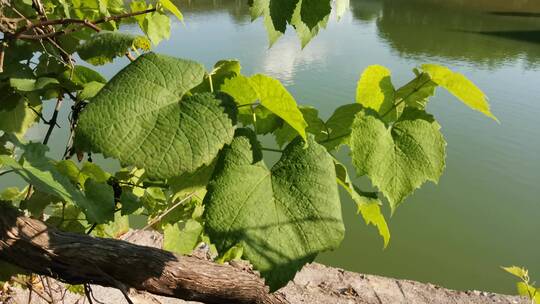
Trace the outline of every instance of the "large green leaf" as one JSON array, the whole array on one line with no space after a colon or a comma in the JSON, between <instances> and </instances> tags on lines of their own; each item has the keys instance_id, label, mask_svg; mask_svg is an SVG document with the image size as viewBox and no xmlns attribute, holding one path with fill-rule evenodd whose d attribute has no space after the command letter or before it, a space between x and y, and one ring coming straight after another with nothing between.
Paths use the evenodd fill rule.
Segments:
<instances>
[{"instance_id":1,"label":"large green leaf","mask_svg":"<svg viewBox=\"0 0 540 304\"><path fill-rule=\"evenodd\" d=\"M155 12L146 14L141 28L146 34L152 43L152 44L156 45L163 40L169 38L170 36L171 22L169 17L165 14L161 12Z\"/></svg>"},{"instance_id":2,"label":"large green leaf","mask_svg":"<svg viewBox=\"0 0 540 304\"><path fill-rule=\"evenodd\" d=\"M150 42L143 36L137 36L129 34L117 32L102 31L94 35L88 40L83 43L78 49L78 53L81 58L82 59L94 65L102 65L112 61L115 57L124 56L131 48L141 49L146 51L150 49Z\"/></svg>"},{"instance_id":3,"label":"large green leaf","mask_svg":"<svg viewBox=\"0 0 540 304\"><path fill-rule=\"evenodd\" d=\"M194 95L182 98L184 94L200 83L204 75L204 68L198 63L166 56L149 53L141 56L116 75L91 101L81 115L76 132L76 142L81 147L119 159L123 163L145 169L149 178L166 178L193 171L205 164L209 164L215 157L223 145L231 141L234 133L234 108L228 106L227 98L220 99L209 93Z\"/></svg>"},{"instance_id":4,"label":"large green leaf","mask_svg":"<svg viewBox=\"0 0 540 304\"><path fill-rule=\"evenodd\" d=\"M302 11L305 7L304 0L300 0L297 5L296 9L294 11L291 21L291 25L294 27L298 37L300 38L302 48L306 46L318 33L320 29L325 28L328 22L329 15L328 15L320 20L312 27L308 26L303 20ZM312 22L316 21L313 18ZM311 0L306 2L312 2Z\"/></svg>"},{"instance_id":5,"label":"large green leaf","mask_svg":"<svg viewBox=\"0 0 540 304\"><path fill-rule=\"evenodd\" d=\"M350 142L352 161L359 175L367 174L373 183L388 199L393 211L405 198L426 181L437 182L443 171L445 163L445 149L446 143L440 131L440 126L428 113L412 108L406 108L400 119L388 128L377 114L363 111L358 113L353 124Z\"/></svg>"},{"instance_id":6,"label":"large green leaf","mask_svg":"<svg viewBox=\"0 0 540 304\"><path fill-rule=\"evenodd\" d=\"M261 105L281 118L305 139L306 137L306 130L307 124L293 97L279 81L264 75L259 74L249 77L241 76L226 80L221 88L222 91L232 96L240 107L258 101Z\"/></svg>"},{"instance_id":7,"label":"large green leaf","mask_svg":"<svg viewBox=\"0 0 540 304\"><path fill-rule=\"evenodd\" d=\"M336 249L343 239L344 232L334 166L332 158L325 149L309 137L309 145L306 149L304 143L299 136L286 147L280 160L269 170L263 162L253 134L246 129L241 129L230 146L226 147L220 156L213 179L209 184L208 192L205 198L207 232L222 254L239 242L243 248L245 257L259 270L273 291L286 284L304 264L312 261L320 251Z\"/></svg>"},{"instance_id":8,"label":"large green leaf","mask_svg":"<svg viewBox=\"0 0 540 304\"><path fill-rule=\"evenodd\" d=\"M396 118L395 110L393 114L389 112L393 110L395 97L394 91L394 87L391 81L391 72L385 67L377 65L373 65L366 68L363 72L357 84L356 97L356 101L366 107L374 110L381 115L390 116L392 120Z\"/></svg>"},{"instance_id":9,"label":"large green leaf","mask_svg":"<svg viewBox=\"0 0 540 304\"><path fill-rule=\"evenodd\" d=\"M362 216L367 225L372 224L377 228L380 235L383 239L385 248L387 247L390 240L390 232L387 223L381 210L381 201L375 196L368 196L358 189L352 182L347 172L347 168L336 160L335 160L336 175L338 184L344 188L356 204L358 211Z\"/></svg>"},{"instance_id":10,"label":"large green leaf","mask_svg":"<svg viewBox=\"0 0 540 304\"><path fill-rule=\"evenodd\" d=\"M40 144L31 144L24 145L25 152L22 156L22 161L18 162L8 156L0 155L0 163L9 166L27 182L32 185L38 190L45 193L53 195L67 202L71 202L79 206L85 213L89 222L104 223L112 219L114 208L114 202L111 196L109 201L103 198L107 198L99 188L99 193L93 193L88 197L73 185L67 176L62 175L55 165L53 161L44 155L48 148Z\"/></svg>"},{"instance_id":11,"label":"large green leaf","mask_svg":"<svg viewBox=\"0 0 540 304\"><path fill-rule=\"evenodd\" d=\"M432 64L422 64L422 70L430 76L433 81L440 86L442 86L460 100L471 108L478 111L495 120L498 121L496 117L492 114L485 94L475 85L463 75L452 71L446 67Z\"/></svg>"}]
</instances>

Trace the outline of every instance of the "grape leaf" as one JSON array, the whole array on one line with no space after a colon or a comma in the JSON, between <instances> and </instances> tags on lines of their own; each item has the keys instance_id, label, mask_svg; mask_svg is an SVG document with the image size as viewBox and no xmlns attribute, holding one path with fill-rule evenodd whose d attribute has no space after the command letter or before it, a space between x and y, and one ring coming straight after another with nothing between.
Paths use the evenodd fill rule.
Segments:
<instances>
[{"instance_id":1,"label":"grape leaf","mask_svg":"<svg viewBox=\"0 0 540 304\"><path fill-rule=\"evenodd\" d=\"M172 13L181 21L183 20L183 15L175 4L169 0L159 0L159 3L166 9Z\"/></svg>"},{"instance_id":2,"label":"grape leaf","mask_svg":"<svg viewBox=\"0 0 540 304\"><path fill-rule=\"evenodd\" d=\"M400 88L396 92L396 99L402 101L408 106L414 107L420 109L424 109L427 103L429 98L434 95L437 84L432 81L430 77L427 73L419 73L416 78Z\"/></svg>"},{"instance_id":3,"label":"grape leaf","mask_svg":"<svg viewBox=\"0 0 540 304\"><path fill-rule=\"evenodd\" d=\"M156 45L163 40L170 38L170 30L171 26L169 17L163 13L159 12L154 12L152 13L146 14L143 23L142 29L148 37L152 43L152 44Z\"/></svg>"},{"instance_id":4,"label":"grape leaf","mask_svg":"<svg viewBox=\"0 0 540 304\"><path fill-rule=\"evenodd\" d=\"M204 66L194 62L150 53L141 56L116 75L92 100L81 114L76 132L76 142L79 147L117 158L124 164L132 165L145 169L148 178L166 178L193 171L205 164L209 164L225 144L230 142L234 134L235 115L233 107L228 106L230 102L225 96L217 97L209 93L197 94L182 99L183 95L201 82L204 75Z\"/></svg>"},{"instance_id":5,"label":"grape leaf","mask_svg":"<svg viewBox=\"0 0 540 304\"><path fill-rule=\"evenodd\" d=\"M317 142L318 142L328 137L325 135L326 128L324 122L319 118L317 109L312 107L306 106L300 106L299 108L304 118L308 125L306 131L314 135ZM284 124L281 128L277 129L274 133L276 137L277 144L281 147L287 143L291 142L299 133L288 124Z\"/></svg>"},{"instance_id":6,"label":"grape leaf","mask_svg":"<svg viewBox=\"0 0 540 304\"><path fill-rule=\"evenodd\" d=\"M52 160L44 156L49 147L43 145L30 143L23 146L25 151L22 157L22 163L17 162L11 157L0 155L0 163L9 166L27 182L32 185L38 190L55 196L67 202L72 202L82 208L86 215L89 221L97 223L104 223L112 219L114 208L114 202L101 201L102 195L94 195L87 197L71 183L68 177L62 175L55 166Z\"/></svg>"},{"instance_id":7,"label":"grape leaf","mask_svg":"<svg viewBox=\"0 0 540 304\"><path fill-rule=\"evenodd\" d=\"M390 240L390 232L386 221L380 207L382 204L378 198L365 195L353 184L347 172L347 168L336 160L334 160L337 180L338 184L344 188L357 205L358 211L362 216L367 225L372 224L377 228L380 235L383 239L385 249L388 245Z\"/></svg>"},{"instance_id":8,"label":"grape leaf","mask_svg":"<svg viewBox=\"0 0 540 304\"><path fill-rule=\"evenodd\" d=\"M351 154L353 163L359 175L367 174L371 180L389 200L393 212L402 201L417 188L428 180L437 182L444 169L445 149L446 143L440 131L440 126L428 113L412 108L406 108L398 121L388 128L375 112L363 111L358 113L353 123L350 141Z\"/></svg>"},{"instance_id":9,"label":"grape leaf","mask_svg":"<svg viewBox=\"0 0 540 304\"><path fill-rule=\"evenodd\" d=\"M244 248L244 255L259 271L273 291L287 283L304 264L312 261L320 252L337 248L343 239L344 229L333 161L326 149L315 142L312 136L309 137L309 146L305 148L305 143L298 137L286 147L279 161L269 170L261 159L261 152L257 147L253 132L247 129L240 129L231 145L226 147L220 156L213 178L209 184L205 202L206 227L210 237L215 243L219 251L223 253L238 243Z\"/></svg>"},{"instance_id":10,"label":"grape leaf","mask_svg":"<svg viewBox=\"0 0 540 304\"><path fill-rule=\"evenodd\" d=\"M270 16L274 27L276 30L282 33L285 33L287 23L291 21L292 16L295 9L299 0L270 0L269 9Z\"/></svg>"},{"instance_id":11,"label":"grape leaf","mask_svg":"<svg viewBox=\"0 0 540 304\"><path fill-rule=\"evenodd\" d=\"M446 89L457 98L471 108L478 111L495 120L498 121L496 117L491 113L489 104L485 95L479 88L463 75L452 71L446 67L432 64L425 64L420 68L431 77L432 81Z\"/></svg>"},{"instance_id":12,"label":"grape leaf","mask_svg":"<svg viewBox=\"0 0 540 304\"><path fill-rule=\"evenodd\" d=\"M356 97L356 101L365 107L372 109L386 118L393 121L397 118L396 111L392 109L394 105L395 96L394 91L394 87L391 81L391 72L385 67L377 65L373 65L366 68L363 72L357 84Z\"/></svg>"},{"instance_id":13,"label":"grape leaf","mask_svg":"<svg viewBox=\"0 0 540 304\"><path fill-rule=\"evenodd\" d=\"M163 249L166 250L181 254L190 254L197 245L199 243L199 239L203 229L202 225L198 222L194 220L190 219L184 223L166 224L164 228L164 232Z\"/></svg>"},{"instance_id":14,"label":"grape leaf","mask_svg":"<svg viewBox=\"0 0 540 304\"><path fill-rule=\"evenodd\" d=\"M24 96L17 94L8 102L14 106L4 109L0 107L0 130L9 133L13 133L19 137L22 137L31 126L39 120L39 117L37 113L40 113L42 108L41 102L36 103L30 100L27 100ZM4 100L0 100L0 101L4 102Z\"/></svg>"},{"instance_id":15,"label":"grape leaf","mask_svg":"<svg viewBox=\"0 0 540 304\"><path fill-rule=\"evenodd\" d=\"M300 0L297 5L295 9L291 20L291 24L295 29L296 33L300 40L302 48L304 48L318 33L321 28L325 28L328 22L329 15L323 18L319 21L317 23L314 27L310 28L304 21L301 15L301 11L304 7L303 0Z\"/></svg>"},{"instance_id":16,"label":"grape leaf","mask_svg":"<svg viewBox=\"0 0 540 304\"><path fill-rule=\"evenodd\" d=\"M325 124L328 131L328 138L321 143L330 151L344 144L348 143L350 137L352 124L356 115L362 108L361 104L356 103L354 104L348 104L338 107L334 112L331 117L327 120Z\"/></svg>"},{"instance_id":17,"label":"grape leaf","mask_svg":"<svg viewBox=\"0 0 540 304\"><path fill-rule=\"evenodd\" d=\"M525 269L521 267L515 266L510 266L508 267L501 267L502 269L511 274L521 279L524 279L528 277L528 271Z\"/></svg>"},{"instance_id":18,"label":"grape leaf","mask_svg":"<svg viewBox=\"0 0 540 304\"><path fill-rule=\"evenodd\" d=\"M252 103L258 100L264 107L281 118L294 129L305 139L306 137L306 130L307 124L293 97L279 81L264 75L258 74L250 77L240 76L226 81L220 90L231 95L240 106Z\"/></svg>"},{"instance_id":19,"label":"grape leaf","mask_svg":"<svg viewBox=\"0 0 540 304\"><path fill-rule=\"evenodd\" d=\"M101 32L94 34L91 38L80 45L77 51L80 57L91 64L96 65L102 65L113 61L114 58L124 56L126 52L133 48L140 49L147 51L150 50L150 42L143 36L137 36L125 33L105 31L101 31Z\"/></svg>"},{"instance_id":20,"label":"grape leaf","mask_svg":"<svg viewBox=\"0 0 540 304\"><path fill-rule=\"evenodd\" d=\"M302 0L301 10L300 13L302 21L307 25L310 30L311 30L323 19L330 14L332 8L331 7L330 0Z\"/></svg>"}]
</instances>

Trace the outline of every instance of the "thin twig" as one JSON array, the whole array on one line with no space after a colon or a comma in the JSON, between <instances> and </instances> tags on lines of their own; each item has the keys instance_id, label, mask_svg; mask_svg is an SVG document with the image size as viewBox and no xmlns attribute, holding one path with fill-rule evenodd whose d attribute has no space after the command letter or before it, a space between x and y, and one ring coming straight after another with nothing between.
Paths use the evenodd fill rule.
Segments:
<instances>
[{"instance_id":1,"label":"thin twig","mask_svg":"<svg viewBox=\"0 0 540 304\"><path fill-rule=\"evenodd\" d=\"M123 14L111 16L100 19L93 21L85 20L70 18L64 18L52 20L48 20L40 22L27 24L26 26L18 30L13 34L13 38L19 38L23 34L28 31L35 28L40 28L48 26L57 25L62 25L64 26L72 24L77 24L82 25L88 27L97 32L101 30L95 25L111 21L116 21L121 19L135 16L150 13L157 10L154 8L142 11Z\"/></svg>"},{"instance_id":2,"label":"thin twig","mask_svg":"<svg viewBox=\"0 0 540 304\"><path fill-rule=\"evenodd\" d=\"M0 172L0 176L2 176L16 171L14 170L10 169L12 170L5 170L7 171Z\"/></svg>"},{"instance_id":3,"label":"thin twig","mask_svg":"<svg viewBox=\"0 0 540 304\"><path fill-rule=\"evenodd\" d=\"M53 131L57 124L57 122L59 111L61 107L63 99L63 97L58 97L57 100L56 104L55 109L51 118L49 121L49 127L47 131L46 135L43 141L43 145L47 145L51 135Z\"/></svg>"},{"instance_id":4,"label":"thin twig","mask_svg":"<svg viewBox=\"0 0 540 304\"><path fill-rule=\"evenodd\" d=\"M265 147L261 148L261 150L266 151L281 153L283 153L283 150L268 148L263 148Z\"/></svg>"}]
</instances>

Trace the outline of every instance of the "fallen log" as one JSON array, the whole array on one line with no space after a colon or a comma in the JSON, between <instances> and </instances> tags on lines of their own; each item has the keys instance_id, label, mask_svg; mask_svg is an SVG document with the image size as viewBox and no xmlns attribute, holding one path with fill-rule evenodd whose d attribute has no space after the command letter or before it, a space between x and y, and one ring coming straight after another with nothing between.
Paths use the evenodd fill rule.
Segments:
<instances>
[{"instance_id":1,"label":"fallen log","mask_svg":"<svg viewBox=\"0 0 540 304\"><path fill-rule=\"evenodd\" d=\"M121 240L96 238L84 235L59 231L38 220L26 217L6 204L0 203L0 259L1 259L37 274L46 275L67 283L76 284L88 283L121 289L127 296L128 287L154 294L208 303L241 303L274 304L289 303L278 295L270 294L262 279L255 273L228 265L221 265L194 257L177 255L160 249L137 245Z\"/></svg>"}]
</instances>

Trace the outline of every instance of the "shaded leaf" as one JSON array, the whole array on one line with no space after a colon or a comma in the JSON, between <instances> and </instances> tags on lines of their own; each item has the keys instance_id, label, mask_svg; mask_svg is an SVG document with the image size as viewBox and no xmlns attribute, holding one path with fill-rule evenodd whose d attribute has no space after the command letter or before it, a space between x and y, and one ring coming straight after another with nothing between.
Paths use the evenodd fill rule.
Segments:
<instances>
[{"instance_id":1,"label":"shaded leaf","mask_svg":"<svg viewBox=\"0 0 540 304\"><path fill-rule=\"evenodd\" d=\"M286 147L280 160L269 171L262 161L260 151L252 143L254 134L242 128L230 146L226 147L221 155L205 199L205 215L207 231L220 252L225 252L238 243L244 248L244 257L250 261L265 279L272 291L287 283L304 264L312 261L320 252L337 248L343 239L344 231L332 157L310 135L308 148L304 148L305 144L299 136Z\"/></svg>"},{"instance_id":2,"label":"shaded leaf","mask_svg":"<svg viewBox=\"0 0 540 304\"><path fill-rule=\"evenodd\" d=\"M124 56L128 50L132 48L141 49L146 51L150 50L150 42L144 36L137 36L125 33L105 31L101 31L79 46L78 51L79 56L84 60L94 65L102 65L112 61L116 57Z\"/></svg>"}]
</instances>

